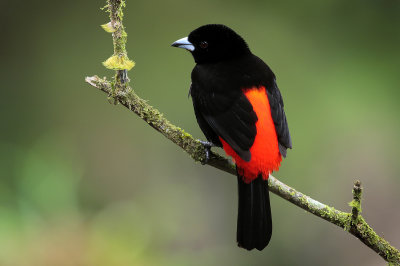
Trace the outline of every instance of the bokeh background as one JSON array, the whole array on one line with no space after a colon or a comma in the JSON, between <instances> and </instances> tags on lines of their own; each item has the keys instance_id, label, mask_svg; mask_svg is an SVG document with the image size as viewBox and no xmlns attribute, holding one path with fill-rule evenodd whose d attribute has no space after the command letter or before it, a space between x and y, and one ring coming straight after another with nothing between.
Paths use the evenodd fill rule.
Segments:
<instances>
[{"instance_id":1,"label":"bokeh background","mask_svg":"<svg viewBox=\"0 0 400 266\"><path fill-rule=\"evenodd\" d=\"M0 1L0 59L1 102L0 110L0 265L13 266L38 265L364 265L384 265L383 260L348 233L272 195L274 231L270 245L262 252L248 252L236 247L237 183L233 176L195 163L181 150L123 107L109 104L104 94L83 82L88 75L110 76L114 74L100 64L112 54L112 38L99 27L109 19L101 9L105 1ZM169 47L171 43L202 24L223 23L233 28L247 40L253 52L266 61L275 72L283 95L294 146L275 177L324 203L349 211L353 181L360 178L364 187L363 215L372 227L395 246L400 247L400 178L400 122L399 118L400 76L400 2L392 0L261 1L255 0L241 1L223 0L129 1L125 13L125 25L129 36L127 48L130 56L137 64L129 74L136 92L162 111L168 119L199 138L203 136L196 123L188 93L193 60L186 51Z\"/></svg>"}]
</instances>

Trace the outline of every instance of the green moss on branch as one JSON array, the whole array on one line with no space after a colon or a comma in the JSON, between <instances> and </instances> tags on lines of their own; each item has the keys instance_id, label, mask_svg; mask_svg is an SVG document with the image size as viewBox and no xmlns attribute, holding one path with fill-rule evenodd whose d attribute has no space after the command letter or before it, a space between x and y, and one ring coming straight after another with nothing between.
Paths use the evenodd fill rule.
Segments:
<instances>
[{"instance_id":1,"label":"green moss on branch","mask_svg":"<svg viewBox=\"0 0 400 266\"><path fill-rule=\"evenodd\" d=\"M105 7L109 14L110 20L110 24L106 24L102 25L105 30L112 33L114 49L114 54L102 63L106 68L114 70L129 70L134 67L135 63L129 59L127 53L126 48L127 38L127 34L123 25L123 9L126 5L125 0L108 0L108 3Z\"/></svg>"}]
</instances>

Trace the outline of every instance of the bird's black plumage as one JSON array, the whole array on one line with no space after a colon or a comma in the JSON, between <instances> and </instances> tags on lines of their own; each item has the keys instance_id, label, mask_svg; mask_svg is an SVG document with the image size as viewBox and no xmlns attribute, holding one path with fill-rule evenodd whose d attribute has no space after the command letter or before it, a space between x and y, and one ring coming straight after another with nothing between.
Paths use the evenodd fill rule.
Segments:
<instances>
[{"instance_id":1,"label":"bird's black plumage","mask_svg":"<svg viewBox=\"0 0 400 266\"><path fill-rule=\"evenodd\" d=\"M207 140L222 148L221 138L233 149L240 158L247 162L251 161L252 155L250 150L254 143L257 133L257 115L244 91L264 87L267 95L279 147L280 154L285 157L287 148L292 148L292 144L281 94L276 83L276 77L266 63L252 53L243 38L226 26L217 24L203 26L191 32L189 36L174 43L173 46L181 47L190 50L196 63L191 75L192 82L190 90L197 121ZM261 175L250 183L245 182L245 178L238 171L239 195L239 206L237 238L239 246L250 250L254 248L261 250L268 244L272 231L272 226L269 202L268 184Z\"/></svg>"},{"instance_id":2,"label":"bird's black plumage","mask_svg":"<svg viewBox=\"0 0 400 266\"><path fill-rule=\"evenodd\" d=\"M292 147L291 139L285 114L283 101L275 80L275 76L269 67L263 61L253 54L246 54L233 59L214 63L209 63L197 64L192 72L191 96L192 96L195 113L199 124L207 139L217 145L221 146L218 136L221 136L244 160L248 161L249 159L246 153L252 145L256 134L254 131L257 119L249 102L242 92L242 89L264 86L266 88L271 110L271 114L276 128L281 153L285 158L286 154L286 149ZM221 126L226 134L221 134Z\"/></svg>"},{"instance_id":3,"label":"bird's black plumage","mask_svg":"<svg viewBox=\"0 0 400 266\"><path fill-rule=\"evenodd\" d=\"M238 190L239 194L238 205L237 236L238 245L248 250L256 249L261 250L267 246L272 235L272 226L270 202L269 196L268 181L263 179L262 177L258 177L249 184L245 183L242 178L238 173Z\"/></svg>"}]
</instances>

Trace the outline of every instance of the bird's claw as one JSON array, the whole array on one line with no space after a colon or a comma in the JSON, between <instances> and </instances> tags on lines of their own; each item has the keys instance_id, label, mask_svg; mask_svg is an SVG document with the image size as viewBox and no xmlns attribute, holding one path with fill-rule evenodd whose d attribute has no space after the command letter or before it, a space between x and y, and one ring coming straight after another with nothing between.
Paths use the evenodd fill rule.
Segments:
<instances>
[{"instance_id":1,"label":"bird's claw","mask_svg":"<svg viewBox=\"0 0 400 266\"><path fill-rule=\"evenodd\" d=\"M204 161L201 162L202 165L204 165L208 163L210 159L211 150L211 146L212 147L216 146L211 142L199 140L199 141L203 146L204 147L206 156Z\"/></svg>"}]
</instances>

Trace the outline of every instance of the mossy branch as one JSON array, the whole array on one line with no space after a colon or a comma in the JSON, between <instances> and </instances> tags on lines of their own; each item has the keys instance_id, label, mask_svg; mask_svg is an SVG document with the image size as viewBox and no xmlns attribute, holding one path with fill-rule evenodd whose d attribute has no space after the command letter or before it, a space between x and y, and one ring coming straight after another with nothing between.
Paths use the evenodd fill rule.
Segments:
<instances>
[{"instance_id":1,"label":"mossy branch","mask_svg":"<svg viewBox=\"0 0 400 266\"><path fill-rule=\"evenodd\" d=\"M284 199L305 210L319 217L344 229L359 239L367 246L371 248L391 265L400 265L400 252L389 244L386 240L376 234L372 228L367 224L361 214L361 197L362 191L361 184L358 180L354 185L353 194L353 201L349 204L352 208L351 213L343 212L313 199L281 182L273 176L269 176L269 183L270 191ZM119 103L132 111L152 127L184 150L197 162L206 163L206 158L205 149L199 140L194 139L191 135L180 128L174 125L165 118L161 112L149 105L146 101L142 99L132 90L127 81L126 70L118 70L112 82L98 76L86 77L86 82L104 92L110 97L114 98L115 103ZM110 13L111 26L105 26L113 35L114 51L114 55L126 55L125 44L126 46L126 35L122 23L123 14L122 9L126 3L122 0L108 0L107 9ZM227 159L211 151L210 158L206 164L231 174L236 175L235 166Z\"/></svg>"},{"instance_id":2,"label":"mossy branch","mask_svg":"<svg viewBox=\"0 0 400 266\"><path fill-rule=\"evenodd\" d=\"M361 240L362 242L375 251L387 261L400 266L400 253L385 240L376 234L359 213L361 212L361 202L356 200L361 200L361 193L354 189L354 200L349 204L353 207L351 213L343 212L322 203L300 192L281 182L271 175L269 178L269 183L270 191L299 207L323 219L343 228ZM182 129L174 125L165 118L158 110L151 106L130 89L129 91L117 93L114 97L116 101L135 113L156 130L187 152L195 161L204 163L206 157L203 145ZM207 164L221 170L236 176L235 166L227 159L217 154L211 152L210 159ZM108 95L113 95L112 83L96 76L91 77L86 77L86 82L104 92Z\"/></svg>"},{"instance_id":3,"label":"mossy branch","mask_svg":"<svg viewBox=\"0 0 400 266\"><path fill-rule=\"evenodd\" d=\"M114 82L110 96L115 96L116 93L122 91L129 91L129 79L127 73L130 70L134 67L135 63L129 59L126 50L127 34L124 27L122 22L123 18L123 9L125 6L125 0L107 0L107 4L104 8L109 14L110 22L102 25L101 26L105 31L112 34L114 51L113 55L103 62L103 65L107 68L116 71Z\"/></svg>"}]
</instances>

